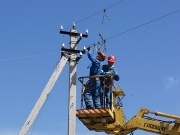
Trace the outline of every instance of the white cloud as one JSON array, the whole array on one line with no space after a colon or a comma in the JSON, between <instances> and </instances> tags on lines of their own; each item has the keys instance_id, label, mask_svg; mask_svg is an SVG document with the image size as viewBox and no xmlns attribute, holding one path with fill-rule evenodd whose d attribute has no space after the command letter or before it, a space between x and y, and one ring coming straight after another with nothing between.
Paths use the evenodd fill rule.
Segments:
<instances>
[{"instance_id":1,"label":"white cloud","mask_svg":"<svg viewBox=\"0 0 180 135\"><path fill-rule=\"evenodd\" d=\"M179 80L174 78L175 77L169 77L166 82L165 87L169 89L170 88L174 87L175 85L179 84Z\"/></svg>"}]
</instances>

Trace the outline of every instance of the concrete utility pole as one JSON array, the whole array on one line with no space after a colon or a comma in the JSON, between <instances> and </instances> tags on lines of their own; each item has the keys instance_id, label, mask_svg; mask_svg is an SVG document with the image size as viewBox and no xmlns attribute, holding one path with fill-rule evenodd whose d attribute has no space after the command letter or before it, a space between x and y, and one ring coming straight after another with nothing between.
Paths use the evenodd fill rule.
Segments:
<instances>
[{"instance_id":1,"label":"concrete utility pole","mask_svg":"<svg viewBox=\"0 0 180 135\"><path fill-rule=\"evenodd\" d=\"M69 105L68 118L69 116L68 123L68 135L75 135L76 109L76 73L77 69L76 65L77 61L83 56L81 55L85 53L85 49L81 50L75 50L77 49L77 45L82 38L83 37L88 37L87 33L85 34L83 34L77 33L77 31L74 24L70 32L63 31L61 26L60 34L68 34L70 37L70 49L64 48L64 46L63 45L61 49L62 53L62 56L57 66L41 94L34 107L33 108L19 133L19 135L26 135L28 132L30 128L40 111L52 89L57 80L65 65L68 60L70 62L70 66L69 70L70 74L69 79ZM80 55L80 57L77 57L77 53L81 54ZM79 39L76 38L79 37Z\"/></svg>"},{"instance_id":2,"label":"concrete utility pole","mask_svg":"<svg viewBox=\"0 0 180 135\"><path fill-rule=\"evenodd\" d=\"M85 53L85 50L79 51L81 50L77 50L77 45L82 38L82 37L86 37L88 36L87 33L85 34L78 33L74 22L72 29L71 28L70 32L62 31L61 29L60 33L63 34L68 34L70 37L70 48L69 50L64 48L63 50L68 51L70 55L69 64L69 73L70 71L69 78L69 100L68 117L68 135L75 135L76 131L75 132L76 126L76 79L77 65L76 67L77 62L81 57L82 53ZM80 53L80 57L77 57L77 53Z\"/></svg>"},{"instance_id":3,"label":"concrete utility pole","mask_svg":"<svg viewBox=\"0 0 180 135\"><path fill-rule=\"evenodd\" d=\"M76 61L76 53L72 53L74 52L70 53L70 60L69 67L70 65L69 70L70 74L69 75L69 102L68 119L68 135L75 135L76 121L76 114L75 116L76 112L76 74L77 70ZM77 49L77 45L76 43L77 41L77 37L72 35L70 37L70 49ZM77 33L77 30L73 28L72 30L71 28L71 32L76 33Z\"/></svg>"}]
</instances>

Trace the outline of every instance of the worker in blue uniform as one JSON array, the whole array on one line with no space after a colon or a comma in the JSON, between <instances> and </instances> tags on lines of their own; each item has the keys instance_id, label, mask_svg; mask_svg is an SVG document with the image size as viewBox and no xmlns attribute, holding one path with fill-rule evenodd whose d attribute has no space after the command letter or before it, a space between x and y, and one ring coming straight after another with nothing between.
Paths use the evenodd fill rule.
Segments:
<instances>
[{"instance_id":1,"label":"worker in blue uniform","mask_svg":"<svg viewBox=\"0 0 180 135\"><path fill-rule=\"evenodd\" d=\"M93 77L95 78L90 78L87 84L87 86L85 90L84 91L84 98L85 104L87 109L97 108L101 108L100 100L101 84L99 77ZM101 69L101 67L100 62L105 60L106 56L103 52L98 52L97 56L95 58L91 52L90 48L87 48L88 53L87 54L88 57L91 62L91 64L89 76L91 76L100 75Z\"/></svg>"},{"instance_id":2,"label":"worker in blue uniform","mask_svg":"<svg viewBox=\"0 0 180 135\"><path fill-rule=\"evenodd\" d=\"M101 99L101 106L108 107L106 108L111 108L111 103L112 87L112 82L113 80L118 81L120 79L119 75L117 71L114 67L114 64L116 60L115 56L111 55L108 58L108 64L102 66L101 73L99 74L103 75L107 75L106 76L103 80L100 80L104 82L100 84L104 84L102 86L101 97L100 95Z\"/></svg>"}]
</instances>

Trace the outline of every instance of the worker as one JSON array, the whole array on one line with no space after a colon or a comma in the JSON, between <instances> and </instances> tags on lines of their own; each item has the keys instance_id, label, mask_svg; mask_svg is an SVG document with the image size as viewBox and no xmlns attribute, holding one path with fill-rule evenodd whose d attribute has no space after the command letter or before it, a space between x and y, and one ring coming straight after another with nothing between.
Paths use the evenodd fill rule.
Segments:
<instances>
[{"instance_id":1,"label":"worker","mask_svg":"<svg viewBox=\"0 0 180 135\"><path fill-rule=\"evenodd\" d=\"M101 84L99 77L93 77L95 78L90 78L87 84L87 86L84 92L84 98L85 104L87 109L97 108L101 108L100 100ZM89 48L87 48L88 53L87 54L87 55L89 59L92 63L91 64L89 76L91 76L100 75L101 69L101 67L100 62L105 60L106 56L103 52L98 52L97 57L96 55L96 59L91 52L91 49Z\"/></svg>"},{"instance_id":2,"label":"worker","mask_svg":"<svg viewBox=\"0 0 180 135\"><path fill-rule=\"evenodd\" d=\"M100 95L101 99L101 106L103 106L103 105L108 108L111 108L111 103L112 87L112 82L113 80L118 81L120 79L119 75L117 71L114 67L114 64L116 60L115 56L111 55L108 58L108 64L102 66L101 73L99 74L104 75L108 75L102 80L101 81L102 86L101 97Z\"/></svg>"}]
</instances>

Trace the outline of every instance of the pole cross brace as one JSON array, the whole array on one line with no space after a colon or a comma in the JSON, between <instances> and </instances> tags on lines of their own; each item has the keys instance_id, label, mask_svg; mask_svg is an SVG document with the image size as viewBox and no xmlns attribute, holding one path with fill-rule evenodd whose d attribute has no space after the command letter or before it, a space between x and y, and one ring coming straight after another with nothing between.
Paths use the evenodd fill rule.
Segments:
<instances>
[{"instance_id":1,"label":"pole cross brace","mask_svg":"<svg viewBox=\"0 0 180 135\"><path fill-rule=\"evenodd\" d=\"M78 57L76 57L76 59L69 58L71 57L69 56L68 61L72 60L70 61L76 61L77 62L82 58L82 54L85 54L86 53L85 49L81 50L69 49L62 47L61 50L62 54L61 52L61 55L66 55L64 54L68 55L71 53L80 53L80 56Z\"/></svg>"},{"instance_id":2,"label":"pole cross brace","mask_svg":"<svg viewBox=\"0 0 180 135\"><path fill-rule=\"evenodd\" d=\"M76 53L80 53L85 54L86 50L85 52L85 49L82 50L70 49L62 47L61 50L63 52Z\"/></svg>"},{"instance_id":3,"label":"pole cross brace","mask_svg":"<svg viewBox=\"0 0 180 135\"><path fill-rule=\"evenodd\" d=\"M72 32L64 31L60 30L61 35L62 34L65 34L73 36L81 36L87 38L89 36L86 34L84 34Z\"/></svg>"}]
</instances>

